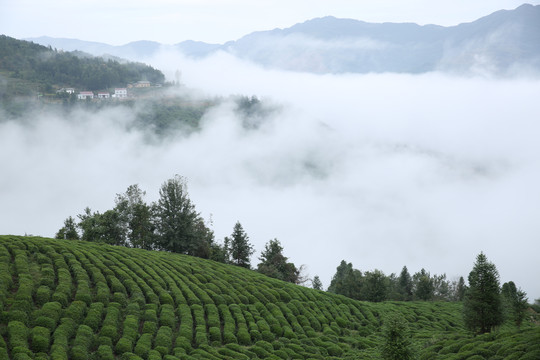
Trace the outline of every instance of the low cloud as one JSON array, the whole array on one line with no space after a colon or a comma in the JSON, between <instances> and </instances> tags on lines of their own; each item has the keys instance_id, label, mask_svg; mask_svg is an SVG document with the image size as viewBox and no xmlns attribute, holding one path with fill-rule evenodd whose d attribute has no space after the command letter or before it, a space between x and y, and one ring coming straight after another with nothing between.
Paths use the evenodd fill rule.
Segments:
<instances>
[{"instance_id":1,"label":"low cloud","mask_svg":"<svg viewBox=\"0 0 540 360\"><path fill-rule=\"evenodd\" d=\"M265 103L278 109L256 129L245 129L232 104L225 102L211 109L202 120L202 129L188 136L169 136L165 142L147 142L147 131L132 127L136 110L124 108L106 109L91 113L80 111L70 115L36 114L25 123L10 121L0 122L0 166L1 232L53 236L67 216L79 214L86 206L102 211L112 207L115 194L137 182L147 193L147 202L157 200L160 183L176 174L188 177L190 196L205 219L211 217L218 240L230 234L235 222L240 220L258 251L273 237L279 238L292 262L306 265L311 276L319 275L326 287L342 258L364 271L379 268L386 273L399 272L404 264L414 273L423 267L434 273L466 277L481 250L497 265L503 282L511 280L528 292L530 300L540 297L535 265L539 248L540 180L538 125L540 82L536 80L502 80L452 77L434 73L422 75L320 75L264 70L223 53L197 61L169 53L150 61L173 79L176 69L182 70L182 82L209 96L256 95Z\"/></svg>"}]
</instances>

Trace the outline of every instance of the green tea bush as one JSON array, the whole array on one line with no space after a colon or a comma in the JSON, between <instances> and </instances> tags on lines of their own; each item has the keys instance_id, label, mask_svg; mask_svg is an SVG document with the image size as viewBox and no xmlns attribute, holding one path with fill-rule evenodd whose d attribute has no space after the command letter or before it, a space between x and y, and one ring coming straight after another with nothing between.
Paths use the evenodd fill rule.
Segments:
<instances>
[{"instance_id":1,"label":"green tea bush","mask_svg":"<svg viewBox=\"0 0 540 360\"><path fill-rule=\"evenodd\" d=\"M186 304L180 304L178 307L177 312L180 318L179 335L186 338L191 342L193 335L193 320L190 307Z\"/></svg>"},{"instance_id":2,"label":"green tea bush","mask_svg":"<svg viewBox=\"0 0 540 360\"><path fill-rule=\"evenodd\" d=\"M97 354L97 360L114 360L115 358L111 347L107 345L101 345L98 347Z\"/></svg>"},{"instance_id":3,"label":"green tea bush","mask_svg":"<svg viewBox=\"0 0 540 360\"><path fill-rule=\"evenodd\" d=\"M86 315L87 306L85 302L79 301L73 301L69 306L64 312L64 316L72 319L77 323L82 323L82 322Z\"/></svg>"},{"instance_id":4,"label":"green tea bush","mask_svg":"<svg viewBox=\"0 0 540 360\"><path fill-rule=\"evenodd\" d=\"M119 303L122 308L123 308L127 306L127 297L125 293L121 292L114 292L113 295L113 302Z\"/></svg>"},{"instance_id":5,"label":"green tea bush","mask_svg":"<svg viewBox=\"0 0 540 360\"><path fill-rule=\"evenodd\" d=\"M48 302L50 299L51 295L51 291L49 287L44 285L42 285L36 290L35 301L36 305L41 306Z\"/></svg>"},{"instance_id":6,"label":"green tea bush","mask_svg":"<svg viewBox=\"0 0 540 360\"><path fill-rule=\"evenodd\" d=\"M218 308L213 304L205 304L204 308L206 313L207 323L209 327L219 327L220 325L220 321Z\"/></svg>"},{"instance_id":7,"label":"green tea bush","mask_svg":"<svg viewBox=\"0 0 540 360\"><path fill-rule=\"evenodd\" d=\"M142 333L154 335L156 332L158 328L158 324L156 322L150 321L144 321L142 329Z\"/></svg>"},{"instance_id":8,"label":"green tea bush","mask_svg":"<svg viewBox=\"0 0 540 360\"><path fill-rule=\"evenodd\" d=\"M31 349L36 353L42 352L47 353L49 349L50 339L50 330L44 327L36 326L31 331Z\"/></svg>"},{"instance_id":9,"label":"green tea bush","mask_svg":"<svg viewBox=\"0 0 540 360\"><path fill-rule=\"evenodd\" d=\"M168 326L171 328L175 328L176 326L176 321L175 312L173 306L169 304L166 304L161 306L159 317L159 322L160 326Z\"/></svg>"},{"instance_id":10,"label":"green tea bush","mask_svg":"<svg viewBox=\"0 0 540 360\"><path fill-rule=\"evenodd\" d=\"M17 321L27 325L29 324L29 320L28 313L27 311L19 310L11 310L8 312L6 312L7 322L13 321Z\"/></svg>"},{"instance_id":11,"label":"green tea bush","mask_svg":"<svg viewBox=\"0 0 540 360\"><path fill-rule=\"evenodd\" d=\"M178 336L175 341L175 347L177 348L181 348L184 352L188 352L192 350L191 342L192 341L183 336Z\"/></svg>"},{"instance_id":12,"label":"green tea bush","mask_svg":"<svg viewBox=\"0 0 540 360\"><path fill-rule=\"evenodd\" d=\"M156 348L161 347L165 349L160 351L161 354L164 355L169 353L172 345L172 331L170 327L166 326L163 326L158 329L154 342L154 344Z\"/></svg>"},{"instance_id":13,"label":"green tea bush","mask_svg":"<svg viewBox=\"0 0 540 360\"><path fill-rule=\"evenodd\" d=\"M195 335L194 340L196 348L197 347L208 344L208 340L205 325L197 325L195 329Z\"/></svg>"},{"instance_id":14,"label":"green tea bush","mask_svg":"<svg viewBox=\"0 0 540 360\"><path fill-rule=\"evenodd\" d=\"M139 323L138 317L134 315L127 315L124 320L122 336L128 339L133 342L134 341L135 341L138 335Z\"/></svg>"},{"instance_id":15,"label":"green tea bush","mask_svg":"<svg viewBox=\"0 0 540 360\"><path fill-rule=\"evenodd\" d=\"M18 347L28 348L28 329L25 324L19 321L9 321L7 328L7 332L9 343L11 349Z\"/></svg>"},{"instance_id":16,"label":"green tea bush","mask_svg":"<svg viewBox=\"0 0 540 360\"><path fill-rule=\"evenodd\" d=\"M152 309L146 309L143 314L142 319L143 321L147 321L156 322L157 324L158 319L157 317L156 310Z\"/></svg>"},{"instance_id":17,"label":"green tea bush","mask_svg":"<svg viewBox=\"0 0 540 360\"><path fill-rule=\"evenodd\" d=\"M127 337L122 336L117 343L115 347L115 353L119 355L123 353L130 352L132 352L133 348L133 340Z\"/></svg>"},{"instance_id":18,"label":"green tea bush","mask_svg":"<svg viewBox=\"0 0 540 360\"><path fill-rule=\"evenodd\" d=\"M91 304L89 308L85 319L83 324L88 326L95 332L100 328L102 321L104 308L104 304L100 302L96 302Z\"/></svg>"},{"instance_id":19,"label":"green tea bush","mask_svg":"<svg viewBox=\"0 0 540 360\"><path fill-rule=\"evenodd\" d=\"M221 344L222 341L221 336L221 331L219 327L213 326L208 328L208 334L210 342L215 343Z\"/></svg>"},{"instance_id":20,"label":"green tea bush","mask_svg":"<svg viewBox=\"0 0 540 360\"><path fill-rule=\"evenodd\" d=\"M134 349L134 353L143 358L145 358L152 347L152 341L153 335L148 333L143 333L138 340Z\"/></svg>"},{"instance_id":21,"label":"green tea bush","mask_svg":"<svg viewBox=\"0 0 540 360\"><path fill-rule=\"evenodd\" d=\"M94 334L93 335L93 330L89 327L85 325L80 325L77 330L76 333L75 338L73 342L73 347L78 346L85 350L87 352L88 350L92 345Z\"/></svg>"},{"instance_id":22,"label":"green tea bush","mask_svg":"<svg viewBox=\"0 0 540 360\"><path fill-rule=\"evenodd\" d=\"M95 286L96 290L96 294L94 298L94 301L103 303L104 305L108 305L108 304L110 300L110 290L106 282L102 281L98 282L97 282Z\"/></svg>"}]
</instances>

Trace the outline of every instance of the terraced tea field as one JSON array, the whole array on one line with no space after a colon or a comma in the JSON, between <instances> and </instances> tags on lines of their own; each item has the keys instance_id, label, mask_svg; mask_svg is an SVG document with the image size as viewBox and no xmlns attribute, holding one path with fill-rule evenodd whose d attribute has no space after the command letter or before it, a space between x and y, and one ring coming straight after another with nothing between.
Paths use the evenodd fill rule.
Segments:
<instances>
[{"instance_id":1,"label":"terraced tea field","mask_svg":"<svg viewBox=\"0 0 540 360\"><path fill-rule=\"evenodd\" d=\"M471 338L464 332L459 303L400 302L376 303L361 302L269 278L250 270L183 255L74 241L66 241L32 237L0 236L0 307L2 311L0 327L0 359L166 359L342 359L378 359L381 341L381 325L385 315L392 312L399 312L408 320L420 357L427 359L488 359L485 354L497 355L497 339ZM523 332L508 336L517 336L529 345L532 340L540 344L539 328L529 328ZM522 356L533 353L531 345L522 346ZM504 352L511 352L514 348L506 346ZM476 348L481 348L483 353L477 354Z\"/></svg>"}]
</instances>

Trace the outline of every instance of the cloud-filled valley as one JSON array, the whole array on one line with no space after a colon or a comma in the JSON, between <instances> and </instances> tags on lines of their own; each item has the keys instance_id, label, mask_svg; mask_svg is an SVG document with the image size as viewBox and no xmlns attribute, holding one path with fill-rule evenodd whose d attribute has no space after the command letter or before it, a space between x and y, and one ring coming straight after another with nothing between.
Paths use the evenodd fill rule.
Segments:
<instances>
[{"instance_id":1,"label":"cloud-filled valley","mask_svg":"<svg viewBox=\"0 0 540 360\"><path fill-rule=\"evenodd\" d=\"M419 75L378 74L356 75L319 75L263 69L222 52L198 61L166 53L148 61L172 77L176 69L181 69L183 83L207 96L254 95L276 109L257 129L246 129L227 101L206 112L200 130L189 135L171 134L162 141L149 141L146 131L130 126L135 120L136 109L117 107L90 112L79 110L68 115L36 112L24 121L0 121L0 198L3 204L0 216L4 233L54 236L66 217L81 213L86 206L102 211L113 207L115 194L136 183L147 192L147 202L157 200L160 183L177 174L188 177L190 196L205 219L211 218L218 241L231 233L235 221L240 220L259 254L268 240L278 237L293 262L306 265L310 276L319 275L326 287L342 258L363 271L378 268L388 274L400 271L405 264L412 273L424 268L436 274L446 273L451 278L469 273L476 255L482 250L498 266L502 282L512 280L533 298L540 297L534 265L538 251L540 182L538 125L540 82L537 78L499 79L480 77L464 78L435 73Z\"/></svg>"}]
</instances>

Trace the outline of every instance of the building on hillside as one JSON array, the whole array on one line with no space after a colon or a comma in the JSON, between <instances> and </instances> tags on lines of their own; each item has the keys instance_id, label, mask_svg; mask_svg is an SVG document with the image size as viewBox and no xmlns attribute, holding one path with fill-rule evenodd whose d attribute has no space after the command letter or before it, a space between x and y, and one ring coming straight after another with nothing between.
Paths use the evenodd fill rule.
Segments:
<instances>
[{"instance_id":1,"label":"building on hillside","mask_svg":"<svg viewBox=\"0 0 540 360\"><path fill-rule=\"evenodd\" d=\"M64 92L69 94L73 94L75 93L75 89L73 88L62 88L58 90L57 89L56 93L64 93Z\"/></svg>"},{"instance_id":2,"label":"building on hillside","mask_svg":"<svg viewBox=\"0 0 540 360\"><path fill-rule=\"evenodd\" d=\"M90 91L81 91L77 96L78 99L81 100L85 100L89 98L92 99L94 98L94 93Z\"/></svg>"},{"instance_id":3,"label":"building on hillside","mask_svg":"<svg viewBox=\"0 0 540 360\"><path fill-rule=\"evenodd\" d=\"M114 98L127 98L127 89L125 88L115 88L115 93L113 95Z\"/></svg>"},{"instance_id":4,"label":"building on hillside","mask_svg":"<svg viewBox=\"0 0 540 360\"><path fill-rule=\"evenodd\" d=\"M110 93L108 92L98 92L97 97L100 99L106 99L110 98Z\"/></svg>"},{"instance_id":5,"label":"building on hillside","mask_svg":"<svg viewBox=\"0 0 540 360\"><path fill-rule=\"evenodd\" d=\"M139 81L133 85L136 88L143 88L150 87L151 85L149 81Z\"/></svg>"}]
</instances>

